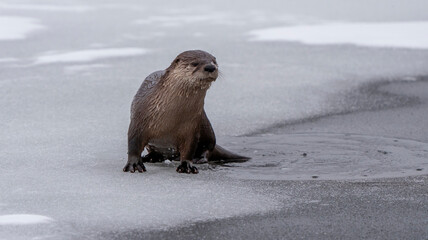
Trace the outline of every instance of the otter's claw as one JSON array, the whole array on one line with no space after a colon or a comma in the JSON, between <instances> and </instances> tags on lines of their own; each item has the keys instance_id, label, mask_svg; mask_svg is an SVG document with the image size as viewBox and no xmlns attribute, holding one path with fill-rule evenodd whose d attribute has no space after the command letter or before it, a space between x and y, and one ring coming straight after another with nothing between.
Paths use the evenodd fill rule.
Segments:
<instances>
[{"instance_id":1,"label":"otter's claw","mask_svg":"<svg viewBox=\"0 0 428 240\"><path fill-rule=\"evenodd\" d=\"M189 174L191 173L196 174L198 173L198 169L196 167L192 166L190 162L186 161L184 161L177 167L176 171L180 173L185 173Z\"/></svg>"},{"instance_id":2,"label":"otter's claw","mask_svg":"<svg viewBox=\"0 0 428 240\"><path fill-rule=\"evenodd\" d=\"M141 173L146 171L146 169L143 163L127 163L123 169L124 172L128 172L128 171L132 173L136 172L134 171L136 170Z\"/></svg>"}]
</instances>

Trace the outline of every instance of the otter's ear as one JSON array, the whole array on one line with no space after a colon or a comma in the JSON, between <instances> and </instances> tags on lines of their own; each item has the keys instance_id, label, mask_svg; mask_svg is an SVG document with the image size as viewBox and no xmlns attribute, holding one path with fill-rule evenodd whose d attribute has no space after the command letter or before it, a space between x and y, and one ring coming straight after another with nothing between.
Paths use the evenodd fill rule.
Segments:
<instances>
[{"instance_id":1,"label":"otter's ear","mask_svg":"<svg viewBox=\"0 0 428 240\"><path fill-rule=\"evenodd\" d=\"M174 64L178 64L180 60L178 57L174 62L176 63Z\"/></svg>"}]
</instances>

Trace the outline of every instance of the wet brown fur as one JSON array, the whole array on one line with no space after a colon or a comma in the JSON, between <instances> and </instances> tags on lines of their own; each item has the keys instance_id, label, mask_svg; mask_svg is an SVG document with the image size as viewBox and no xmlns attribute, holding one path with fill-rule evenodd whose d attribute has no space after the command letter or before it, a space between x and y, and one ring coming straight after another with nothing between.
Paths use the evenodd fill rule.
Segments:
<instances>
[{"instance_id":1,"label":"wet brown fur","mask_svg":"<svg viewBox=\"0 0 428 240\"><path fill-rule=\"evenodd\" d=\"M212 82L216 80L218 73L216 59L209 53L199 50L185 51L178 55L166 70L153 73L143 83L134 98L131 108L131 120L128 133L128 162L123 171L145 171L145 167L140 160L141 154L145 147L151 144L169 145L179 152L181 164L177 170L178 172L197 173L197 169L190 164L195 154L200 155L204 151L213 152L216 145L214 132L204 110L204 101L206 93ZM206 70L207 65L211 68L212 72Z\"/></svg>"}]
</instances>

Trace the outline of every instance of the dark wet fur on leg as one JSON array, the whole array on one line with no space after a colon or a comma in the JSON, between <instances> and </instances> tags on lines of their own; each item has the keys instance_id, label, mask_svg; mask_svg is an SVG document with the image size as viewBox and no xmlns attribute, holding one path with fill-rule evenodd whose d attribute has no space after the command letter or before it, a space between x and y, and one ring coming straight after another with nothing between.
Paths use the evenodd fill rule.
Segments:
<instances>
[{"instance_id":1,"label":"dark wet fur on leg","mask_svg":"<svg viewBox=\"0 0 428 240\"><path fill-rule=\"evenodd\" d=\"M194 163L192 164L203 164L208 163L208 161L205 157L201 157L199 158L194 158L192 162Z\"/></svg>"},{"instance_id":2,"label":"dark wet fur on leg","mask_svg":"<svg viewBox=\"0 0 428 240\"><path fill-rule=\"evenodd\" d=\"M164 156L160 153L153 151L146 155L141 157L141 161L142 163L147 162L153 163L156 162L163 162L165 160Z\"/></svg>"}]
</instances>

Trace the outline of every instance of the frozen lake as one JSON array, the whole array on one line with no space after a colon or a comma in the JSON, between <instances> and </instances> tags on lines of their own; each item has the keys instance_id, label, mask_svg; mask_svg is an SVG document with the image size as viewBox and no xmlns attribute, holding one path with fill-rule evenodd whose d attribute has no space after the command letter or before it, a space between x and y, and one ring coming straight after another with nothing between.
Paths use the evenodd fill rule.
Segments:
<instances>
[{"instance_id":1,"label":"frozen lake","mask_svg":"<svg viewBox=\"0 0 428 240\"><path fill-rule=\"evenodd\" d=\"M0 6L0 127L0 193L0 239L64 239L113 230L118 231L140 228L147 230L166 229L191 223L276 211L287 196L268 188L259 190L257 183L264 180L310 180L314 174L330 180L360 179L364 174L371 178L427 174L427 144L414 139L396 142L390 137L331 135L294 135L292 141L270 131L288 124L328 115L406 105L409 101L362 91L362 87L380 82L404 80L411 82L428 73L428 18L425 1L369 1L349 3L333 0L323 3L311 0L297 2L289 1L269 1L260 6L257 1L220 1L215 3L162 1L121 1L68 1L60 4L55 1L1 1ZM147 164L148 172L143 174L124 174L121 170L126 160L126 138L131 100L144 78L150 73L167 67L177 54L187 49L202 49L216 56L222 74L207 93L205 109L222 146L254 158L250 161L235 168L202 166L200 174L192 176L176 174L174 164ZM328 162L332 155L361 157L346 160L354 165L343 169L344 163ZM309 153L310 162L293 161L304 149L305 144L315 147ZM277 155L270 158L268 153L284 150L285 160ZM393 159L384 159L383 152L393 153ZM309 171L305 164L317 167ZM389 161L388 168L378 168ZM320 158L313 159L311 153L316 153ZM422 171L412 171L423 166Z\"/></svg>"}]
</instances>

